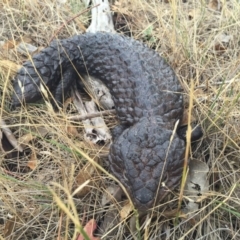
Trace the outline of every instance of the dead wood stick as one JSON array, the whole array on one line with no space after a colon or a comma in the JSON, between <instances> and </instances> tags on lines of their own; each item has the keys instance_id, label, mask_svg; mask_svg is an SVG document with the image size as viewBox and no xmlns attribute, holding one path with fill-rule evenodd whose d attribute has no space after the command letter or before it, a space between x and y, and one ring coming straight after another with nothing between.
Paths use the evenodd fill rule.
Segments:
<instances>
[{"instance_id":1,"label":"dead wood stick","mask_svg":"<svg viewBox=\"0 0 240 240\"><path fill-rule=\"evenodd\" d=\"M88 114L84 115L76 115L68 116L67 119L70 120L80 121L93 118L98 117L100 117L106 115L112 114L116 114L116 110L104 110L104 111L93 113Z\"/></svg>"}]
</instances>

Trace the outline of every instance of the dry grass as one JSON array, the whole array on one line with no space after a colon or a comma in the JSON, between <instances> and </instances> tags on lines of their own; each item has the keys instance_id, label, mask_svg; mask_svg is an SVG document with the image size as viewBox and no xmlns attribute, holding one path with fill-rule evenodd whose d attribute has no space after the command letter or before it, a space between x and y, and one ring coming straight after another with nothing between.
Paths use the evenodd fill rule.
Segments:
<instances>
[{"instance_id":1,"label":"dry grass","mask_svg":"<svg viewBox=\"0 0 240 240\"><path fill-rule=\"evenodd\" d=\"M240 178L239 167L240 139L239 135L240 127L238 119L240 115L239 103L240 89L239 79L240 53L240 7L239 2L234 0L205 2L189 0L183 2L174 0L168 3L151 0L136 0L130 1L120 0L113 9L121 14L123 23L119 31L129 31L134 38L144 41L163 55L174 68L186 91L186 108L190 95L194 102L193 116L204 128L204 136L191 156L206 162L210 168L209 177L211 191L200 204L199 210L190 221L183 218L164 218L158 212L155 218L140 231L133 232L129 227L128 221L123 220L118 222L114 237L108 237L106 233L104 239L164 239L240 239ZM101 149L84 142L81 123L75 123L79 134L69 134L69 123L63 113L57 115L44 105L37 108L33 106L13 112L8 109L11 90L12 67L1 61L0 70L1 117L8 123L17 138L24 136L31 132L38 136L27 143L25 154L13 155L9 160L3 151L0 156L0 235L8 239L72 239L76 228L93 218L100 221L107 208L101 207L101 197L112 180L108 173L97 170L91 177L92 185L82 198L74 197L72 202L70 197L76 184L75 179L79 172L89 161L98 160ZM26 0L3 0L0 4L0 25L1 35L0 40L4 45L0 49L0 60L9 60L20 65L26 58L11 47L10 41L28 41L36 46L46 47L48 42L63 23L84 8L78 1L71 0L61 7L49 0L36 1ZM68 24L58 33L57 38L65 38L82 32L84 24L87 28L89 14L85 14ZM109 126L115 125L115 120L110 116L105 118ZM43 127L48 132L47 137L42 136L39 127ZM36 165L32 171L27 166L31 159ZM190 81L194 81L194 92L190 91ZM64 202L66 207L65 211L59 210ZM118 204L114 203L113 208L120 209ZM54 198L50 188L57 194Z\"/></svg>"}]
</instances>

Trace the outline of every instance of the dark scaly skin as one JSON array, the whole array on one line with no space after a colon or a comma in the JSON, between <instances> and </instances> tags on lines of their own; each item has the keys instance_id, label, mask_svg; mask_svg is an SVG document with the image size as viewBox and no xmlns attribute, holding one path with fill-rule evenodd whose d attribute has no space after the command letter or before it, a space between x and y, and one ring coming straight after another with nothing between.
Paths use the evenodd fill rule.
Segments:
<instances>
[{"instance_id":1,"label":"dark scaly skin","mask_svg":"<svg viewBox=\"0 0 240 240\"><path fill-rule=\"evenodd\" d=\"M67 92L77 75L74 66L78 72L85 72L102 80L110 90L114 101L117 114L121 124L114 132L114 141L109 152L110 167L112 174L124 185L137 209L144 211L154 206L167 193L168 189L173 189L179 185L182 173L183 161L185 150L185 142L175 134L171 142L170 141L176 121L182 118L183 108L182 88L173 70L157 53L141 43L129 38L115 34L103 33L88 33L70 38L54 42L40 53L34 56L32 60L34 64L30 61L26 62L15 77L14 88L13 105L17 106L24 102L34 102L42 97L39 87L41 83L47 86L58 102L62 102L62 94ZM24 94L22 94L19 85L19 80L24 87Z\"/></svg>"}]
</instances>

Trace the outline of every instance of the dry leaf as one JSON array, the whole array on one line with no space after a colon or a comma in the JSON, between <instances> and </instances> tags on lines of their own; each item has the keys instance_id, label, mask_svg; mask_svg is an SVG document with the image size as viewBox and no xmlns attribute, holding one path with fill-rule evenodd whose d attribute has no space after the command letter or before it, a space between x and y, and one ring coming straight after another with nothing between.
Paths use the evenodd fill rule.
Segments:
<instances>
[{"instance_id":1,"label":"dry leaf","mask_svg":"<svg viewBox=\"0 0 240 240\"><path fill-rule=\"evenodd\" d=\"M69 125L68 123L66 129L67 127L67 133L71 135L71 136L75 136L75 137L79 135L78 130L77 132L77 127L69 123Z\"/></svg>"},{"instance_id":2,"label":"dry leaf","mask_svg":"<svg viewBox=\"0 0 240 240\"><path fill-rule=\"evenodd\" d=\"M32 170L33 170L37 167L38 163L38 160L35 152L32 152L30 159L27 164L28 167Z\"/></svg>"},{"instance_id":3,"label":"dry leaf","mask_svg":"<svg viewBox=\"0 0 240 240\"><path fill-rule=\"evenodd\" d=\"M229 44L229 42L234 38L230 35L228 35L223 33L215 37L214 42L214 50L219 53L222 53L226 51Z\"/></svg>"},{"instance_id":4,"label":"dry leaf","mask_svg":"<svg viewBox=\"0 0 240 240\"><path fill-rule=\"evenodd\" d=\"M11 219L8 219L4 227L4 237L6 238L11 235L14 229L14 228L16 221L16 217L12 217Z\"/></svg>"},{"instance_id":5,"label":"dry leaf","mask_svg":"<svg viewBox=\"0 0 240 240\"><path fill-rule=\"evenodd\" d=\"M220 44L216 44L215 47L215 49L214 50L219 53L222 53L226 51L226 47L224 45Z\"/></svg>"},{"instance_id":6,"label":"dry leaf","mask_svg":"<svg viewBox=\"0 0 240 240\"><path fill-rule=\"evenodd\" d=\"M127 218L131 212L132 210L133 212L133 205L128 201L127 200L127 204L124 205L120 212L121 221Z\"/></svg>"},{"instance_id":7,"label":"dry leaf","mask_svg":"<svg viewBox=\"0 0 240 240\"><path fill-rule=\"evenodd\" d=\"M60 127L62 132L66 133L67 135L68 133L68 136L76 137L80 135L79 134L77 130L78 127L72 124L68 121L62 120L61 123Z\"/></svg>"},{"instance_id":8,"label":"dry leaf","mask_svg":"<svg viewBox=\"0 0 240 240\"><path fill-rule=\"evenodd\" d=\"M26 148L30 141L31 141L36 137L34 136L30 133L29 133L27 134L26 134L22 136L18 139L18 141L24 150Z\"/></svg>"},{"instance_id":9,"label":"dry leaf","mask_svg":"<svg viewBox=\"0 0 240 240\"><path fill-rule=\"evenodd\" d=\"M17 44L15 40L9 40L5 42L2 46L3 49L6 50L15 48L16 44Z\"/></svg>"},{"instance_id":10,"label":"dry leaf","mask_svg":"<svg viewBox=\"0 0 240 240\"><path fill-rule=\"evenodd\" d=\"M180 125L182 126L183 125L188 125L189 110L187 107L186 109L184 109L183 117L182 117ZM190 118L191 116L190 122L195 122L196 120L191 114Z\"/></svg>"},{"instance_id":11,"label":"dry leaf","mask_svg":"<svg viewBox=\"0 0 240 240\"><path fill-rule=\"evenodd\" d=\"M24 149L28 146L29 142L33 140L38 137L44 137L48 132L48 130L44 127L38 127L37 129L36 127L36 132L35 132L36 134L29 133L22 136L18 139L18 141L22 148Z\"/></svg>"},{"instance_id":12,"label":"dry leaf","mask_svg":"<svg viewBox=\"0 0 240 240\"><path fill-rule=\"evenodd\" d=\"M81 185L85 183L87 180L91 180L91 178L95 173L96 175L96 170L94 166L92 164L88 163L80 170L80 171L75 179L77 184L76 188ZM86 186L80 191L76 194L76 196L81 197L85 196L91 189L91 186L87 185L89 186Z\"/></svg>"},{"instance_id":13,"label":"dry leaf","mask_svg":"<svg viewBox=\"0 0 240 240\"><path fill-rule=\"evenodd\" d=\"M178 217L186 219L187 218L186 214L184 214L181 210L177 209L174 209L170 210L170 209L165 211L161 214L168 219L175 217Z\"/></svg>"},{"instance_id":14,"label":"dry leaf","mask_svg":"<svg viewBox=\"0 0 240 240\"><path fill-rule=\"evenodd\" d=\"M203 89L199 88L195 90L194 89L194 94L193 94L195 98L200 98L206 94L207 93L204 93Z\"/></svg>"},{"instance_id":15,"label":"dry leaf","mask_svg":"<svg viewBox=\"0 0 240 240\"><path fill-rule=\"evenodd\" d=\"M209 8L215 11L221 11L222 9L222 2L219 0L211 0L208 5Z\"/></svg>"},{"instance_id":16,"label":"dry leaf","mask_svg":"<svg viewBox=\"0 0 240 240\"><path fill-rule=\"evenodd\" d=\"M97 224L95 220L93 219L92 219L85 225L84 230L87 234L90 239L91 240L100 240L100 238L98 237L94 237L93 234L97 227ZM80 233L77 238L77 240L84 240L84 238Z\"/></svg>"},{"instance_id":17,"label":"dry leaf","mask_svg":"<svg viewBox=\"0 0 240 240\"><path fill-rule=\"evenodd\" d=\"M102 197L102 206L104 206L108 204L109 204L114 198L117 202L121 200L123 193L123 191L121 187L114 185L115 186L111 186L107 187L107 188Z\"/></svg>"},{"instance_id":18,"label":"dry leaf","mask_svg":"<svg viewBox=\"0 0 240 240\"><path fill-rule=\"evenodd\" d=\"M28 43L34 42L33 41L30 35L28 35L30 36L26 35L21 38L23 42Z\"/></svg>"},{"instance_id":19,"label":"dry leaf","mask_svg":"<svg viewBox=\"0 0 240 240\"><path fill-rule=\"evenodd\" d=\"M72 102L72 98L70 97L66 99L63 104L63 111L66 112L68 107Z\"/></svg>"}]
</instances>

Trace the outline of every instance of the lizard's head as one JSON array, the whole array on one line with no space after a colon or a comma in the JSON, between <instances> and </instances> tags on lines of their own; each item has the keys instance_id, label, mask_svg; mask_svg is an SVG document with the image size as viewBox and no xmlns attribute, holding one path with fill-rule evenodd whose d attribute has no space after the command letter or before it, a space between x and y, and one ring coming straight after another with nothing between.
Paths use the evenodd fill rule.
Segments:
<instances>
[{"instance_id":1,"label":"lizard's head","mask_svg":"<svg viewBox=\"0 0 240 240\"><path fill-rule=\"evenodd\" d=\"M144 118L137 123L123 131L123 132L113 143L109 156L111 171L124 186L127 190L136 208L141 211L144 211L152 207L159 202L168 190L178 186L181 178L185 148L185 143L176 135L170 140L173 133L172 129L167 129L167 123L162 122L161 118L150 119Z\"/></svg>"}]
</instances>

